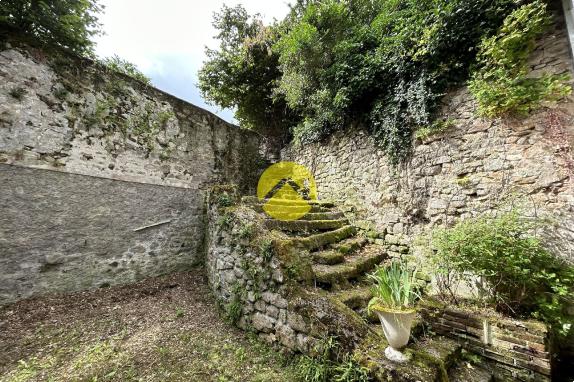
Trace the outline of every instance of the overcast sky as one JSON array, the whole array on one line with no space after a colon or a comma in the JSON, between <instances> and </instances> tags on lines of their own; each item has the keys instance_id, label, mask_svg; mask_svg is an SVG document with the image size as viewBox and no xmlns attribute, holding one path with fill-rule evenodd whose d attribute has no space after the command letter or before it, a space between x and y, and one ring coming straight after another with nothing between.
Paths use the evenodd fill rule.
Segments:
<instances>
[{"instance_id":1,"label":"overcast sky","mask_svg":"<svg viewBox=\"0 0 574 382\"><path fill-rule=\"evenodd\" d=\"M115 54L137 65L143 73L150 77L154 86L203 108L210 110L229 122L234 122L232 110L220 110L213 106L207 105L202 99L197 88L197 72L205 59L204 46L217 47L217 42L212 38L216 33L211 24L214 12L219 11L224 3L230 6L242 4L250 14L261 13L265 21L282 18L288 11L288 0L203 0L197 1L178 0L99 0L105 7L104 14L100 17L105 35L97 38L96 53L103 58Z\"/></svg>"}]
</instances>

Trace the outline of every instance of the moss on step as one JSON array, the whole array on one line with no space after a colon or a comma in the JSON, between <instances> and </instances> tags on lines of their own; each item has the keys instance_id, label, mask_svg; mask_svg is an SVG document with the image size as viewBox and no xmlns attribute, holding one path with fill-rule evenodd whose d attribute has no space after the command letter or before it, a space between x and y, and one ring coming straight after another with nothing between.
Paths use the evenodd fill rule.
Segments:
<instances>
[{"instance_id":1,"label":"moss on step","mask_svg":"<svg viewBox=\"0 0 574 382\"><path fill-rule=\"evenodd\" d=\"M372 296L372 293L370 287L359 287L350 289L342 290L333 294L333 296L342 302L347 306L352 309L365 308Z\"/></svg>"},{"instance_id":2,"label":"moss on step","mask_svg":"<svg viewBox=\"0 0 574 382\"><path fill-rule=\"evenodd\" d=\"M331 212L315 212L307 213L303 218L303 219L308 220L333 220L344 219L345 217L343 213L341 212L333 211Z\"/></svg>"},{"instance_id":3,"label":"moss on step","mask_svg":"<svg viewBox=\"0 0 574 382\"><path fill-rule=\"evenodd\" d=\"M318 249L330 244L336 243L355 234L357 230L352 226L348 225L333 231L328 232L314 235L308 237L292 239L293 244L302 248L306 249L310 251Z\"/></svg>"},{"instance_id":4,"label":"moss on step","mask_svg":"<svg viewBox=\"0 0 574 382\"><path fill-rule=\"evenodd\" d=\"M330 250L321 251L312 253L312 256L315 263L326 265L333 265L342 263L344 260L344 255L338 252Z\"/></svg>"},{"instance_id":5,"label":"moss on step","mask_svg":"<svg viewBox=\"0 0 574 382\"><path fill-rule=\"evenodd\" d=\"M370 332L368 325L352 310L327 292L318 288L304 288L299 283L289 282L287 289L287 299L289 302L289 309L300 315L305 320L308 327L310 335L317 338L325 338L331 336L336 337L338 342L343 350L347 352L352 350L361 343L363 338Z\"/></svg>"},{"instance_id":6,"label":"moss on step","mask_svg":"<svg viewBox=\"0 0 574 382\"><path fill-rule=\"evenodd\" d=\"M301 205L297 206L282 206L281 209L282 214L288 216L289 213L292 213L294 219L300 217L301 213L327 213L331 211L330 209L322 206L312 205L309 211L309 206ZM259 203L260 204L255 204L250 206L257 212L262 213L266 212L263 209L263 204Z\"/></svg>"},{"instance_id":7,"label":"moss on step","mask_svg":"<svg viewBox=\"0 0 574 382\"><path fill-rule=\"evenodd\" d=\"M268 229L277 229L286 231L299 232L321 231L337 229L342 227L349 223L347 220L300 220L284 221L273 219L268 219L264 222Z\"/></svg>"},{"instance_id":8,"label":"moss on step","mask_svg":"<svg viewBox=\"0 0 574 382\"><path fill-rule=\"evenodd\" d=\"M335 250L343 254L350 254L355 252L360 249L367 244L367 239L360 237L348 239L339 243L332 244L331 247Z\"/></svg>"},{"instance_id":9,"label":"moss on step","mask_svg":"<svg viewBox=\"0 0 574 382\"><path fill-rule=\"evenodd\" d=\"M345 263L330 266L326 265L314 265L313 270L316 280L319 282L332 285L336 284L345 283L346 280L357 277L370 270L377 264L384 260L385 255L381 248L380 249L374 246L362 252L347 258Z\"/></svg>"},{"instance_id":10,"label":"moss on step","mask_svg":"<svg viewBox=\"0 0 574 382\"><path fill-rule=\"evenodd\" d=\"M408 362L400 364L388 360L384 355L384 351L387 346L387 342L385 338L371 331L371 335L367 336L360 346L355 350L354 355L359 364L369 369L376 381L418 382L448 382L447 367L460 353L460 346L452 341L442 337L436 337L407 347L403 352L411 358Z\"/></svg>"}]
</instances>

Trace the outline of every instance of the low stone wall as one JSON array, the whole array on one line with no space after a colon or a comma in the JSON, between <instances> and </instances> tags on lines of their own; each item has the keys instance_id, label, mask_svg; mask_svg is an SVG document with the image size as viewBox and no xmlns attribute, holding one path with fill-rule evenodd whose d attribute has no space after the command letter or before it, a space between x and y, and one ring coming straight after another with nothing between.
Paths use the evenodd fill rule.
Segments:
<instances>
[{"instance_id":1,"label":"low stone wall","mask_svg":"<svg viewBox=\"0 0 574 382\"><path fill-rule=\"evenodd\" d=\"M336 337L343 349L350 350L363 339L369 330L367 325L345 305L330 298L322 291L311 288L313 275L309 260L302 249L291 247L288 238L273 234L264 227L263 218L252 209L241 204L235 186L219 186L210 191L208 205L208 228L206 268L210 286L225 316L242 329L256 333L267 342L281 347L291 352L314 353L320 346L320 342L330 336Z\"/></svg>"},{"instance_id":2,"label":"low stone wall","mask_svg":"<svg viewBox=\"0 0 574 382\"><path fill-rule=\"evenodd\" d=\"M540 322L512 320L498 316L489 316L479 313L459 308L450 308L432 305L427 303L419 310L426 324L435 332L455 339L467 350L483 357L488 361L492 361L497 373L502 380L508 378L523 381L550 381L551 373L551 360L550 339L546 326Z\"/></svg>"}]
</instances>

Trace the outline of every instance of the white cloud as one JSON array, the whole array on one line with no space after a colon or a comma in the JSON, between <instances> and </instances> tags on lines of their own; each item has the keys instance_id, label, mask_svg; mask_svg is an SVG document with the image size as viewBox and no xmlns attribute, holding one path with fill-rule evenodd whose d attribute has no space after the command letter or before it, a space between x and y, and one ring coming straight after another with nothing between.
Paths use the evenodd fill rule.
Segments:
<instances>
[{"instance_id":1,"label":"white cloud","mask_svg":"<svg viewBox=\"0 0 574 382\"><path fill-rule=\"evenodd\" d=\"M228 121L232 121L232 113L228 111L219 111L215 108L207 105L200 97L196 87L197 79L197 72L205 59L204 46L216 47L218 43L212 38L216 33L211 24L214 12L219 11L224 3L230 7L241 3L250 14L260 13L267 22L275 18L279 19L285 16L289 9L286 0L220 0L198 1L174 0L101 0L100 3L106 7L104 13L100 18L106 35L97 38L96 53L103 58L115 54L134 63L147 75L151 78L154 85L181 98L185 99L201 107L205 107L218 114Z\"/></svg>"}]
</instances>

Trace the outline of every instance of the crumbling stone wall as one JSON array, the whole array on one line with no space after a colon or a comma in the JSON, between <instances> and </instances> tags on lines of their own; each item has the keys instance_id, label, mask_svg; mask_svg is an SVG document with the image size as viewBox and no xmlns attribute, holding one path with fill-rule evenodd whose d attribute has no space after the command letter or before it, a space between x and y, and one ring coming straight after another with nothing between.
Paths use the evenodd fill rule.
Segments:
<instances>
[{"instance_id":1,"label":"crumbling stone wall","mask_svg":"<svg viewBox=\"0 0 574 382\"><path fill-rule=\"evenodd\" d=\"M525 118L488 119L477 117L476 104L465 87L446 94L440 117L451 120L452 126L446 132L414 141L411 159L398 169L390 167L382 151L378 149L373 139L359 127L335 134L324 142L297 147L291 146L283 150L282 159L295 161L309 167L314 174L320 198L340 201L357 210L359 217L357 224L369 226L385 233L385 239L395 252L405 251L404 245L412 242L413 238L437 225L451 224L461 219L505 206L509 208L509 199L522 206L527 212L550 217L556 225L547 231L556 253L574 262L574 185L572 178L574 171L574 98L571 96L555 105L545 105ZM544 72L557 73L570 73L572 64L565 27L560 19L555 26L540 42L530 61L533 76Z\"/></svg>"},{"instance_id":2,"label":"crumbling stone wall","mask_svg":"<svg viewBox=\"0 0 574 382\"><path fill-rule=\"evenodd\" d=\"M234 182L246 193L252 192L264 161L259 155L259 136L227 123L210 113L130 78L110 71L90 61L67 55L63 52L38 49L16 38L0 36L0 248L0 304L47 292L76 290L130 282L146 277L184 269L200 261L205 233L205 192L213 183Z\"/></svg>"},{"instance_id":3,"label":"crumbling stone wall","mask_svg":"<svg viewBox=\"0 0 574 382\"><path fill-rule=\"evenodd\" d=\"M314 277L309 256L304 249L292 245L289 237L266 229L261 215L249 206L242 203L234 186L216 186L211 190L208 200L208 225L206 269L210 286L225 316L241 329L256 333L267 342L292 352L311 354L320 349L321 341L333 336L337 338L343 350L352 350L370 332L366 323L349 308L339 301L332 298L325 292L312 287Z\"/></svg>"}]
</instances>

